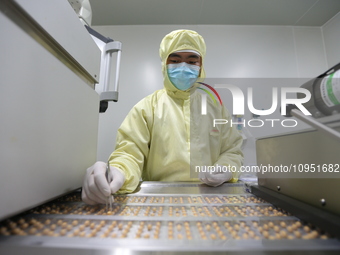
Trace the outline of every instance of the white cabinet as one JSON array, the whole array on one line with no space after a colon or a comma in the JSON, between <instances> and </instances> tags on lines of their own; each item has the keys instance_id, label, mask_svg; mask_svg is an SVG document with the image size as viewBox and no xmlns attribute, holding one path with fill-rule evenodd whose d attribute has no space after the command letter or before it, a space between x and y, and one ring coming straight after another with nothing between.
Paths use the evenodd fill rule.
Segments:
<instances>
[{"instance_id":1,"label":"white cabinet","mask_svg":"<svg viewBox=\"0 0 340 255\"><path fill-rule=\"evenodd\" d=\"M5 1L0 2L0 32L1 36L0 45L0 75L1 79L0 94L0 152L0 220L14 214L56 197L67 192L81 187L86 168L96 161L99 109L99 97L93 88L99 73L100 59L100 51L78 19L68 2L59 0L47 1L37 0L23 1Z\"/></svg>"}]
</instances>

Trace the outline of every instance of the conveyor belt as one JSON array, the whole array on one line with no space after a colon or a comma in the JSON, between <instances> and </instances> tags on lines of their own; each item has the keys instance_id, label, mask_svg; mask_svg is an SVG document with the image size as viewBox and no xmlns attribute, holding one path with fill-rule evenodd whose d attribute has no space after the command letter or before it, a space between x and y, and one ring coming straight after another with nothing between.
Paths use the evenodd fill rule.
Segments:
<instances>
[{"instance_id":1,"label":"conveyor belt","mask_svg":"<svg viewBox=\"0 0 340 255\"><path fill-rule=\"evenodd\" d=\"M201 252L205 254L223 252L258 254L277 252L304 254L318 253L336 254L340 252L340 242L321 229L300 220L279 208L273 206L262 199L246 192L242 183L234 184L225 184L220 187L212 188L202 184L166 183L152 183L148 182L141 185L141 190L134 194L116 196L113 211L106 212L105 205L88 206L82 202L78 191L1 222L0 227L0 254L120 254L124 251L130 254L142 254L154 251L170 254L186 252L193 253Z\"/></svg>"}]
</instances>

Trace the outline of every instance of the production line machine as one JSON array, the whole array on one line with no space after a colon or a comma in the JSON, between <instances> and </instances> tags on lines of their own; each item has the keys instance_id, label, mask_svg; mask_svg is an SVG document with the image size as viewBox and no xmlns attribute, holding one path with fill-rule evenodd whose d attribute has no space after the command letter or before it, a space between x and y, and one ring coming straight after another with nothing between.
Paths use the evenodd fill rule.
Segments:
<instances>
[{"instance_id":1,"label":"production line machine","mask_svg":"<svg viewBox=\"0 0 340 255\"><path fill-rule=\"evenodd\" d=\"M238 183L226 183L218 187L210 187L201 183L188 183L142 182L133 194L116 195L111 211L104 205L90 206L81 201L81 189L74 190L57 198L20 213L3 219L0 223L0 254L26 255L53 254L76 255L105 254L219 254L340 254L340 210L338 198L340 184L339 180L340 123L339 104L331 105L323 103L322 84L333 84L334 94L339 89L338 80L329 81L339 69L339 65L304 86L314 95L312 102L305 107L313 112L313 117L303 117L296 108L290 109L292 115L307 122L314 128L297 132L268 137L259 138L256 143L257 166L280 166L291 170L289 174L283 171L258 172L256 178L241 178Z\"/></svg>"},{"instance_id":2,"label":"production line machine","mask_svg":"<svg viewBox=\"0 0 340 255\"><path fill-rule=\"evenodd\" d=\"M79 190L32 209L24 213L2 221L0 225L0 254L148 254L153 251L157 254L198 254L234 253L245 254L270 254L280 252L287 254L338 254L340 250L340 243L336 236L309 222L301 220L290 213L249 192L256 183L247 181L231 184L227 184L214 188L198 183L176 183L142 182L137 193L116 196L112 211L108 211L105 205L90 206L82 202Z\"/></svg>"},{"instance_id":3,"label":"production line machine","mask_svg":"<svg viewBox=\"0 0 340 255\"><path fill-rule=\"evenodd\" d=\"M291 171L276 171L258 172L255 178L241 178L238 183L226 183L218 187L210 187L201 183L188 183L142 182L133 194L116 195L112 210L104 205L89 206L81 201L81 191L77 190L17 215L2 220L0 224L0 254L148 254L152 252L156 254L208 254L225 253L234 254L340 254L340 210L338 198L340 184L339 179L340 124L339 105L325 104L322 84L333 84L333 91L337 96L338 80L331 81L338 69L338 65L319 77L302 86L310 90L314 96L312 102L305 107L313 112L313 117L304 117L294 108L290 109L292 115L307 122L314 128L297 132L261 138L256 141L257 166L280 166Z\"/></svg>"},{"instance_id":4,"label":"production line machine","mask_svg":"<svg viewBox=\"0 0 340 255\"><path fill-rule=\"evenodd\" d=\"M1 1L0 16L4 33L8 40L2 40L1 49L10 53L13 59L21 59L13 65L7 64L0 71L6 89L1 101L11 105L15 105L8 95L16 95L16 103L27 111L21 111L19 107L7 107L10 111L2 116L2 121L8 125L2 141L2 159L3 169L0 188L0 254L24 255L56 254L71 255L154 254L235 254L340 254L340 210L338 200L339 180L336 172L329 174L322 172L320 176L279 178L271 173L259 174L258 179L242 179L237 183L226 183L218 187L210 187L201 183L180 183L142 182L134 194L116 195L112 210L107 210L105 205L89 206L82 202L79 189L84 169L96 159L95 148L97 143L98 95L93 89L99 75L100 53L87 31L78 21L68 3L61 1L7 1ZM257 141L257 165L295 165L299 171L299 165L336 166L339 162L340 143L329 134L327 126L338 133L340 124L339 104L333 105L323 93L325 85L317 79L305 85L315 96L307 107L318 120L318 131L312 129L295 133L262 138ZM25 70L32 65L31 59L22 58L28 50L35 53L35 59L42 59L39 75L40 80L26 77L34 71L28 71L17 75L17 70ZM46 112L62 113L66 115L54 114L49 120L30 106L43 105ZM16 123L15 120L30 116L34 123ZM53 15L58 15L63 12L63 19L55 26ZM27 84L31 79L35 89L28 95ZM104 49L109 53L119 50L110 46ZM331 70L319 78L331 76L336 70ZM70 32L78 37L69 38L63 33ZM20 192L16 192L20 170ZM46 12L39 12L37 6L43 6ZM74 98L78 98L78 107L74 107ZM300 114L293 109L293 116ZM65 119L69 121L65 126L58 124L65 123ZM44 167L37 167L37 160ZM15 65L15 71L8 68ZM44 99L49 97L49 105ZM105 96L102 101L110 100ZM47 150L52 143L53 149ZM333 85L336 90L340 85ZM85 48L80 51L79 45ZM67 31L61 29L67 26Z\"/></svg>"}]
</instances>

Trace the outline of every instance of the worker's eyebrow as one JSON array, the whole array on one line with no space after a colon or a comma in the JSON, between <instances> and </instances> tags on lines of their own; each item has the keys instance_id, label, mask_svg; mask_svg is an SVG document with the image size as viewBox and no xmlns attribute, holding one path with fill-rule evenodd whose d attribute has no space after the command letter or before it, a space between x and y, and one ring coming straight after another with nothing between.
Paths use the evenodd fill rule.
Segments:
<instances>
[{"instance_id":1,"label":"worker's eyebrow","mask_svg":"<svg viewBox=\"0 0 340 255\"><path fill-rule=\"evenodd\" d=\"M194 58L198 59L201 57L196 54L191 54L193 55L190 55L186 58ZM178 54L174 53L172 53L168 56L171 57L177 57L181 58L182 56Z\"/></svg>"},{"instance_id":2,"label":"worker's eyebrow","mask_svg":"<svg viewBox=\"0 0 340 255\"><path fill-rule=\"evenodd\" d=\"M181 57L179 54L173 53L168 56L170 57Z\"/></svg>"},{"instance_id":3,"label":"worker's eyebrow","mask_svg":"<svg viewBox=\"0 0 340 255\"><path fill-rule=\"evenodd\" d=\"M201 57L195 54L192 55L191 55L187 58L195 58L199 59Z\"/></svg>"}]
</instances>

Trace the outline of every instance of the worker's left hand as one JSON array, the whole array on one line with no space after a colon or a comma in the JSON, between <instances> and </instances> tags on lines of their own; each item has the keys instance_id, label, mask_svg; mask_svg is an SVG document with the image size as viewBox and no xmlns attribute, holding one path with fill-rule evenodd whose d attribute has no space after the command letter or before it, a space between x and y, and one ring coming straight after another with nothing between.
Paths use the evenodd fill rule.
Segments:
<instances>
[{"instance_id":1,"label":"worker's left hand","mask_svg":"<svg viewBox=\"0 0 340 255\"><path fill-rule=\"evenodd\" d=\"M112 180L109 184L105 176L106 168L106 163L98 161L93 165L87 169L83 184L82 191L82 199L85 203L93 205L100 203L105 204L108 197L112 194L118 191L123 185L125 181L125 177L122 172L118 169L110 165L110 173L109 180Z\"/></svg>"},{"instance_id":2,"label":"worker's left hand","mask_svg":"<svg viewBox=\"0 0 340 255\"><path fill-rule=\"evenodd\" d=\"M220 185L232 179L232 173L231 171L227 171L226 168L221 167L223 166L216 165L214 169L215 171L200 172L199 175L200 180L207 185L215 187ZM208 169L208 168L209 167L205 168Z\"/></svg>"}]
</instances>

